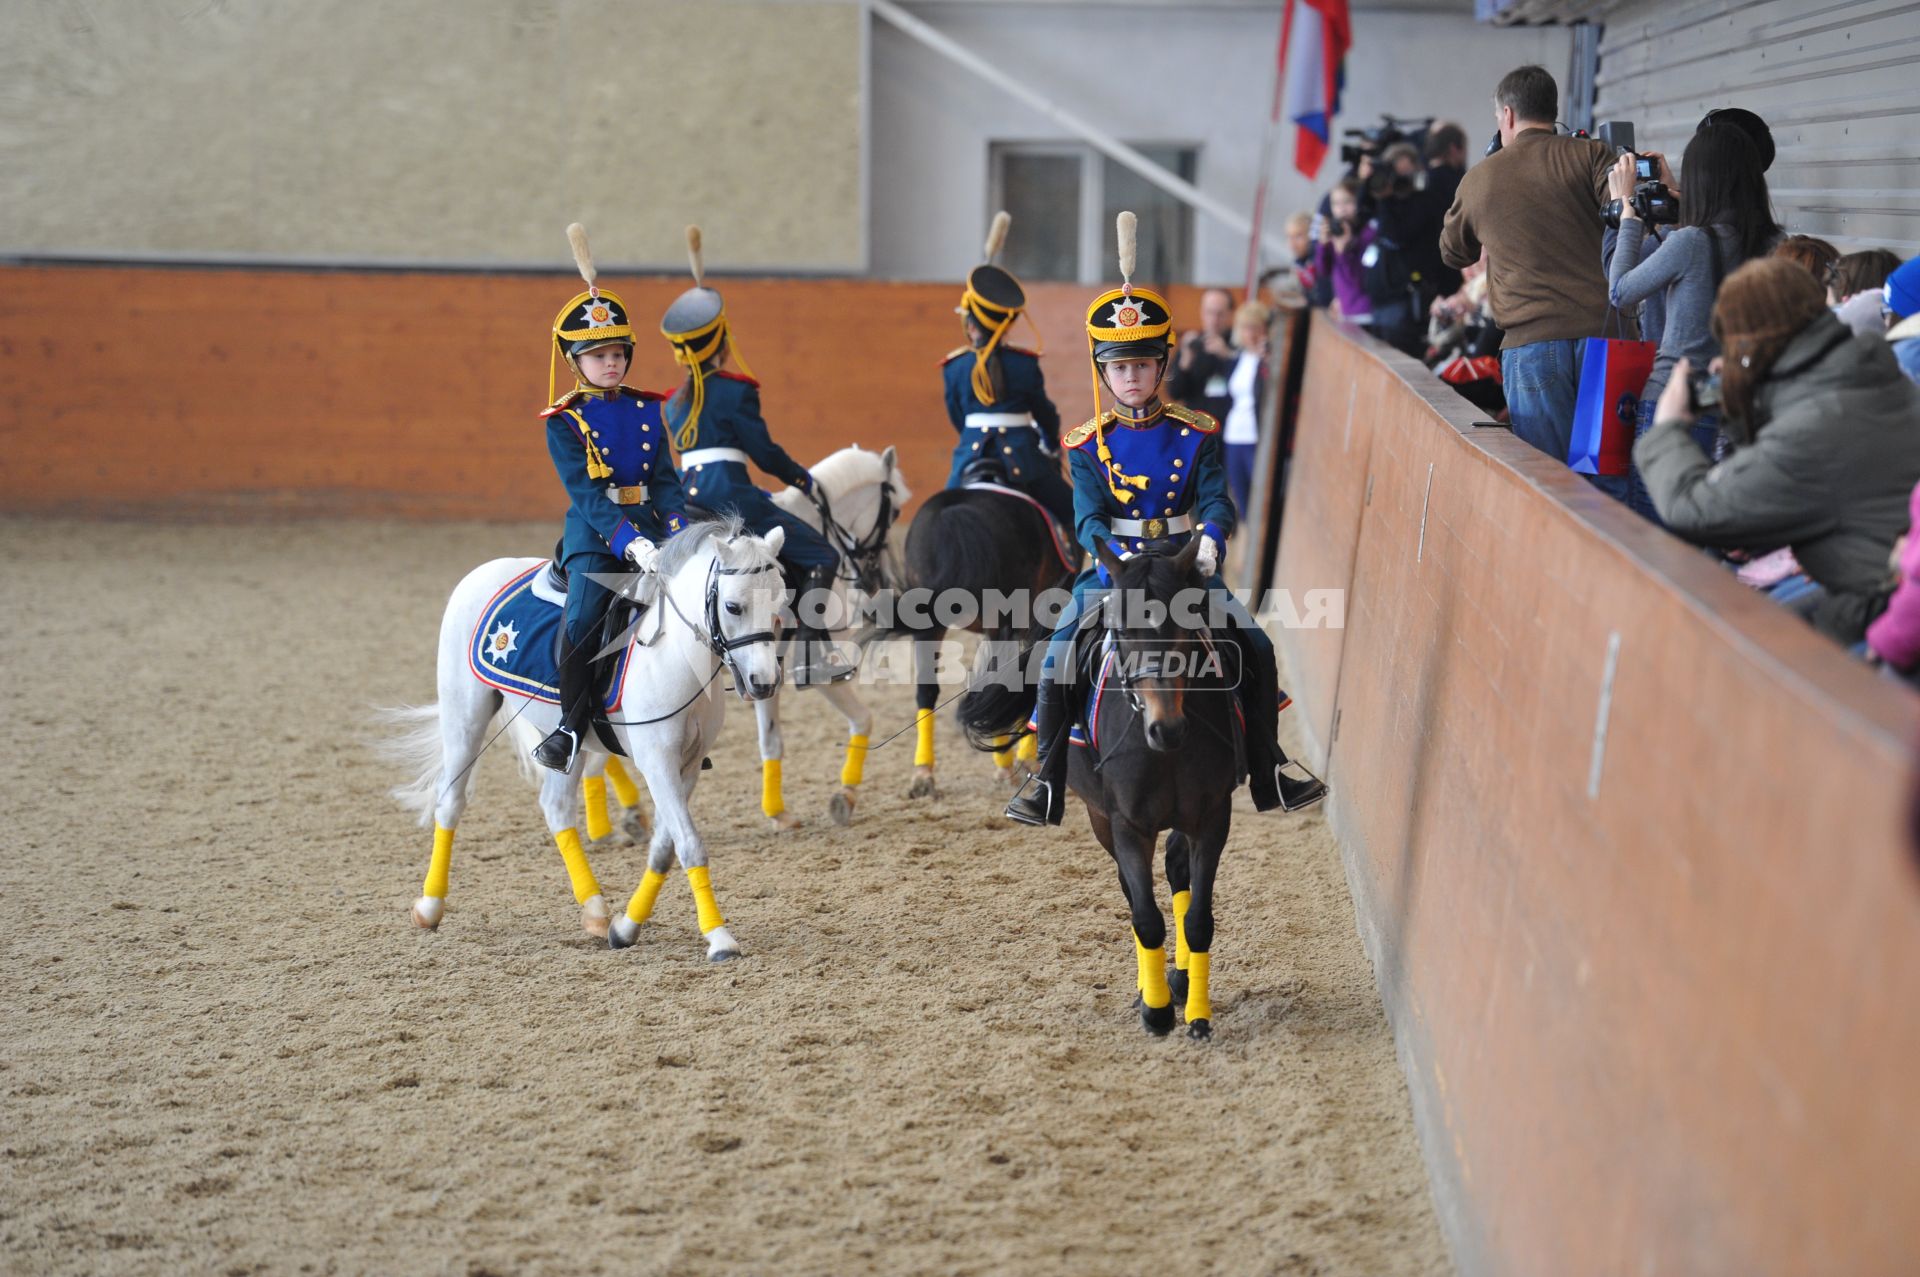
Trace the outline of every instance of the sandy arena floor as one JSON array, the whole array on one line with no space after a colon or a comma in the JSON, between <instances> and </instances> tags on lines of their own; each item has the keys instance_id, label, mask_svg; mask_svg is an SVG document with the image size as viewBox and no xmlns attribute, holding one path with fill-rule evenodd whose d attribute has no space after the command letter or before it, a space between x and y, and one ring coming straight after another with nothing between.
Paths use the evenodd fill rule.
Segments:
<instances>
[{"instance_id":1,"label":"sandy arena floor","mask_svg":"<svg viewBox=\"0 0 1920 1277\"><path fill-rule=\"evenodd\" d=\"M448 917L436 935L407 924L431 841L384 793L395 779L369 751L369 706L432 699L435 630L447 591L474 562L550 545L551 527L337 523L213 527L2 522L7 844L0 866L1 1271L28 1273L1436 1273L1447 1269L1396 1063L1332 842L1320 815L1255 817L1246 801L1220 877L1213 1042L1148 1038L1131 1007L1133 957L1119 889L1075 802L1061 831L1017 830L997 815L1005 791L942 716L942 797L908 801L912 732L873 754L854 826L826 823L844 725L820 703L788 698L786 790L806 829L776 836L763 826L751 708L737 702L694 807L713 845L713 882L746 958L710 967L678 873L637 947L618 955L582 934L557 852L505 751L489 756L455 850ZM641 849L614 838L592 855L610 895L624 900L642 869ZM875 689L879 738L910 720L910 689Z\"/></svg>"}]
</instances>

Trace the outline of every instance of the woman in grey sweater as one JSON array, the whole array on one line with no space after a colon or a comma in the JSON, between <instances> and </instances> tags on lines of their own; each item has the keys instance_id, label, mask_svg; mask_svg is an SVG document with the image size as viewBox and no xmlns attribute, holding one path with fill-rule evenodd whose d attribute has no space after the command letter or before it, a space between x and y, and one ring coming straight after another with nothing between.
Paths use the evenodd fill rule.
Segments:
<instances>
[{"instance_id":1,"label":"woman in grey sweater","mask_svg":"<svg viewBox=\"0 0 1920 1277\"><path fill-rule=\"evenodd\" d=\"M1642 262L1641 248L1645 227L1633 205L1634 156L1623 154L1609 178L1611 190L1622 206L1619 240L1609 266L1609 293L1611 305L1624 310L1654 296L1664 300L1664 325L1654 365L1640 400L1636 435L1644 435L1652 423L1653 408L1680 358L1702 369L1718 352L1708 324L1721 279L1748 259L1767 254L1778 235L1758 151L1745 133L1732 125L1710 124L1696 132L1684 152L1679 187L1679 226ZM1637 468L1630 474L1628 504L1647 518L1658 519ZM1711 455L1719 423L1716 413L1699 416L1694 433ZM1672 178L1662 158L1662 175Z\"/></svg>"}]
</instances>

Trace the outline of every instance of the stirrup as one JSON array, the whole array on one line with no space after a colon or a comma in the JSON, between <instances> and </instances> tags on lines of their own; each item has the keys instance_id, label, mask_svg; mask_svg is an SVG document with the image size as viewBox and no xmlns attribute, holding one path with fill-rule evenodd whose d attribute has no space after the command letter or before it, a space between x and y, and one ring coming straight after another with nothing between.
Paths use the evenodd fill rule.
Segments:
<instances>
[{"instance_id":1,"label":"stirrup","mask_svg":"<svg viewBox=\"0 0 1920 1277\"><path fill-rule=\"evenodd\" d=\"M563 774L570 772L579 750L579 737L574 731L563 723L539 743L532 752L533 760L539 765ZM564 755L559 752L564 747Z\"/></svg>"},{"instance_id":2,"label":"stirrup","mask_svg":"<svg viewBox=\"0 0 1920 1277\"><path fill-rule=\"evenodd\" d=\"M1036 826L1060 825L1064 812L1064 796L1057 796L1052 782L1036 773L1029 776L1002 813L1016 822ZM1030 794L1028 789L1038 786L1038 793Z\"/></svg>"},{"instance_id":3,"label":"stirrup","mask_svg":"<svg viewBox=\"0 0 1920 1277\"><path fill-rule=\"evenodd\" d=\"M857 665L844 661L836 645L830 639L806 640L802 653L802 659L796 663L794 670L794 684L796 688L830 685L851 679L858 671ZM808 648L825 653L818 659L810 659Z\"/></svg>"},{"instance_id":4,"label":"stirrup","mask_svg":"<svg viewBox=\"0 0 1920 1277\"><path fill-rule=\"evenodd\" d=\"M1327 786L1299 762L1289 759L1276 765L1275 776L1282 809L1290 813L1306 809L1322 801L1327 794ZM1288 775L1288 768L1296 769L1301 775L1296 777Z\"/></svg>"}]
</instances>

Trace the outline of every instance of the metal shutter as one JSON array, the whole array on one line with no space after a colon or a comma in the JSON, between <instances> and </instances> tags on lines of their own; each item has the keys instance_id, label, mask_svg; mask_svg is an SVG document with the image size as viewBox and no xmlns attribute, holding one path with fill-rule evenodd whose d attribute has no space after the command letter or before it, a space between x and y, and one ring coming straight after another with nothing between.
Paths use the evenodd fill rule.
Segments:
<instances>
[{"instance_id":1,"label":"metal shutter","mask_svg":"<svg viewBox=\"0 0 1920 1277\"><path fill-rule=\"evenodd\" d=\"M1767 177L1778 216L1790 231L1828 238L1845 251L1886 246L1905 258L1920 252L1920 4L1873 0L1631 0L1590 14L1604 22L1594 119L1632 121L1638 147L1666 153L1676 170L1687 139L1708 108L1737 105L1758 112L1772 128L1779 154Z\"/></svg>"}]
</instances>

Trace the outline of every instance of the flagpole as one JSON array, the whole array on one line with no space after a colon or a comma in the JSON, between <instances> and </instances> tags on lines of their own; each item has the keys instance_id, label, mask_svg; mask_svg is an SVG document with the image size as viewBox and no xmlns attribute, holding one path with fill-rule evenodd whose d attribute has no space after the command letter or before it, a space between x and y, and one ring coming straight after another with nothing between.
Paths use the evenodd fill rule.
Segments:
<instances>
[{"instance_id":1,"label":"flagpole","mask_svg":"<svg viewBox=\"0 0 1920 1277\"><path fill-rule=\"evenodd\" d=\"M1263 236L1265 208L1269 188L1272 159L1277 143L1282 110L1286 60L1295 0L1289 0L1283 12L1273 75L1273 91L1269 118L1263 133L1260 155L1259 172L1250 228L1244 300L1254 300L1258 277Z\"/></svg>"}]
</instances>

